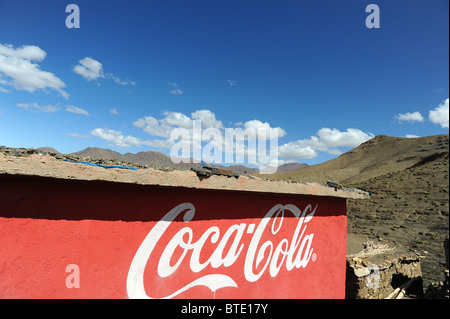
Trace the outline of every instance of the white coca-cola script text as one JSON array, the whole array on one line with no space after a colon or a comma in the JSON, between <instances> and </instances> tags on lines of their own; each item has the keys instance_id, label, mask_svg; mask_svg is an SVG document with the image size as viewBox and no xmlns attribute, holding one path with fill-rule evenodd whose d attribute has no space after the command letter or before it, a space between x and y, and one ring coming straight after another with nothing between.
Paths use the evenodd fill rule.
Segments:
<instances>
[{"instance_id":1,"label":"white coca-cola script text","mask_svg":"<svg viewBox=\"0 0 450 319\"><path fill-rule=\"evenodd\" d=\"M213 226L209 228L194 242L194 231L188 226L182 228L175 233L160 255L157 267L157 275L162 278L168 277L175 273L190 251L189 267L193 273L199 273L209 266L215 269L232 266L240 256L244 256L244 277L249 282L255 282L268 271L271 277L276 277L281 268L285 267L287 271L300 268L305 268L313 255L312 245L314 233L306 233L307 225L311 220L316 212L318 206L309 204L302 210L291 204L284 205L278 204L271 208L261 220L258 225L245 223L235 224L230 227L222 234L219 226ZM128 273L127 282L127 291L129 298L136 298L143 299L152 297L148 296L144 287L144 271L150 256L154 251L160 239L178 215L184 212L183 219L185 223L191 222L195 214L195 206L190 203L184 203L177 206L167 213L150 231L135 254ZM195 286L206 286L212 291L227 287L238 287L235 281L227 275L217 273L202 276L169 295L162 298L172 298L185 291ZM283 219L288 211L299 220L290 240L284 238L279 241L275 248L272 240L261 241L263 233L268 232L275 237L283 226ZM199 262L203 247L207 242L213 244L217 244L213 252L205 262ZM253 235L247 247L242 238L245 233ZM177 261L173 260L173 254L176 249L181 249L182 252ZM206 260L203 254L201 260ZM313 260L317 257L315 253ZM227 252L224 251L227 246Z\"/></svg>"}]
</instances>

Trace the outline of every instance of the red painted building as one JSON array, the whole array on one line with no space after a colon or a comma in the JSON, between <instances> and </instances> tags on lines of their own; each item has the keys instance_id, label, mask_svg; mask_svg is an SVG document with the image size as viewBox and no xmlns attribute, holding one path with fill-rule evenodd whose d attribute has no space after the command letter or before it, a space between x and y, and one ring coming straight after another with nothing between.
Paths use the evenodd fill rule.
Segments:
<instances>
[{"instance_id":1,"label":"red painted building","mask_svg":"<svg viewBox=\"0 0 450 319\"><path fill-rule=\"evenodd\" d=\"M345 298L345 288L347 232L346 198L365 198L367 194L338 190L317 185L269 181L242 176L238 178L219 176L200 178L192 171L176 171L108 169L58 161L51 157L34 156L21 158L0 155L0 298L272 298Z\"/></svg>"}]
</instances>

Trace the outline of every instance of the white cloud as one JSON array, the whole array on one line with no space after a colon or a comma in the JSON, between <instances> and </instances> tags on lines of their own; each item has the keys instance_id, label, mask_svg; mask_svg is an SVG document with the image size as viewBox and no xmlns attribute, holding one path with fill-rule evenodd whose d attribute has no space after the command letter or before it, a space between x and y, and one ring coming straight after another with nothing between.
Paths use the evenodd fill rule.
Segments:
<instances>
[{"instance_id":1,"label":"white cloud","mask_svg":"<svg viewBox=\"0 0 450 319\"><path fill-rule=\"evenodd\" d=\"M164 118L158 120L151 116L146 116L137 120L133 124L135 127L140 128L149 135L169 138L171 131L176 128L184 128L192 131L194 120L200 120L203 129L212 128L223 129L224 127L221 121L216 119L215 114L208 110L197 110L191 114L191 118L182 113L178 112L163 112Z\"/></svg>"},{"instance_id":2,"label":"white cloud","mask_svg":"<svg viewBox=\"0 0 450 319\"><path fill-rule=\"evenodd\" d=\"M358 146L362 143L374 137L373 133L366 133L358 129L350 128L343 132L339 131L338 129L322 128L315 134L318 136L312 136L308 139L299 140L290 142L279 147L279 156L289 158L313 158L319 155L317 151L327 152L328 154L339 155L343 152L337 148L340 147L351 147L353 148Z\"/></svg>"},{"instance_id":3,"label":"white cloud","mask_svg":"<svg viewBox=\"0 0 450 319\"><path fill-rule=\"evenodd\" d=\"M227 79L227 81L230 87L231 86L235 86L237 82L230 79Z\"/></svg>"},{"instance_id":4,"label":"white cloud","mask_svg":"<svg viewBox=\"0 0 450 319\"><path fill-rule=\"evenodd\" d=\"M134 126L138 128L142 128L144 132L152 136L157 136L167 138L169 138L170 134L170 131L174 128L166 124L162 124L155 118L151 116L146 116L143 118L141 118L134 122L133 123Z\"/></svg>"},{"instance_id":5,"label":"white cloud","mask_svg":"<svg viewBox=\"0 0 450 319\"><path fill-rule=\"evenodd\" d=\"M92 129L91 134L94 136L102 139L111 143L112 143L117 146L122 147L140 146L143 144L142 143L141 139L131 136L125 136L121 133L123 132L107 129L97 128L93 130Z\"/></svg>"},{"instance_id":6,"label":"white cloud","mask_svg":"<svg viewBox=\"0 0 450 319\"><path fill-rule=\"evenodd\" d=\"M310 146L302 146L294 142L290 142L292 143L287 143L280 146L279 147L279 157L286 158L292 158L290 159L297 158L310 159L318 156L318 153Z\"/></svg>"},{"instance_id":7,"label":"white cloud","mask_svg":"<svg viewBox=\"0 0 450 319\"><path fill-rule=\"evenodd\" d=\"M409 123L416 122L424 122L424 118L421 114L420 112L416 111L417 112L409 113L399 114L394 117L397 118L399 122L411 122Z\"/></svg>"},{"instance_id":8,"label":"white cloud","mask_svg":"<svg viewBox=\"0 0 450 319\"><path fill-rule=\"evenodd\" d=\"M420 136L412 134L409 134L405 135L405 138L419 138Z\"/></svg>"},{"instance_id":9,"label":"white cloud","mask_svg":"<svg viewBox=\"0 0 450 319\"><path fill-rule=\"evenodd\" d=\"M123 147L140 146L142 145L142 140L138 138L131 136L125 136L119 131L109 129L105 129L97 128L93 130L92 129L91 133L93 136L98 137L107 141L119 147Z\"/></svg>"},{"instance_id":10,"label":"white cloud","mask_svg":"<svg viewBox=\"0 0 450 319\"><path fill-rule=\"evenodd\" d=\"M429 118L432 123L441 125L441 127L445 128L449 128L449 100L448 98L436 108L434 110L430 110L429 113Z\"/></svg>"},{"instance_id":11,"label":"white cloud","mask_svg":"<svg viewBox=\"0 0 450 319\"><path fill-rule=\"evenodd\" d=\"M11 91L6 89L2 87L0 87L0 92L5 93L10 93Z\"/></svg>"},{"instance_id":12,"label":"white cloud","mask_svg":"<svg viewBox=\"0 0 450 319\"><path fill-rule=\"evenodd\" d=\"M362 143L374 137L374 135L370 133L366 133L358 129L350 128L343 132L336 129L322 128L317 133L319 140L325 144L325 146L329 148L334 147L356 147Z\"/></svg>"},{"instance_id":13,"label":"white cloud","mask_svg":"<svg viewBox=\"0 0 450 319\"><path fill-rule=\"evenodd\" d=\"M23 59L40 61L44 60L46 56L46 52L39 48L39 47L31 45L25 45L19 48L15 49L14 49L12 45L4 44L5 45L0 44L0 54L4 54L3 55L12 57L12 56Z\"/></svg>"},{"instance_id":14,"label":"white cloud","mask_svg":"<svg viewBox=\"0 0 450 319\"><path fill-rule=\"evenodd\" d=\"M27 45L18 48L14 48L12 45L0 44L0 77L3 73L8 79L0 79L3 85L9 85L18 90L23 90L32 93L38 90L42 90L47 91L48 89L56 91L63 97L67 99L70 95L62 89L66 87L65 83L51 72L41 70L39 64L36 63L44 60L47 53L37 46Z\"/></svg>"},{"instance_id":15,"label":"white cloud","mask_svg":"<svg viewBox=\"0 0 450 319\"><path fill-rule=\"evenodd\" d=\"M263 138L267 140L271 138L280 138L286 135L286 132L281 128L280 127L272 128L268 122L264 123L258 120L250 120L252 121L248 121L243 124L244 128L245 129L249 129L254 130L255 133L257 133L259 138Z\"/></svg>"},{"instance_id":16,"label":"white cloud","mask_svg":"<svg viewBox=\"0 0 450 319\"><path fill-rule=\"evenodd\" d=\"M173 95L182 95L184 93L183 90L180 89L178 84L174 82L169 82L168 85L173 88L169 93Z\"/></svg>"},{"instance_id":17,"label":"white cloud","mask_svg":"<svg viewBox=\"0 0 450 319\"><path fill-rule=\"evenodd\" d=\"M88 81L96 80L99 78L103 78L105 77L102 64L98 61L90 57L86 57L83 59L79 60L79 64L74 67L73 70L76 73L82 76Z\"/></svg>"},{"instance_id":18,"label":"white cloud","mask_svg":"<svg viewBox=\"0 0 450 319\"><path fill-rule=\"evenodd\" d=\"M137 120L133 123L134 127L141 129L149 135L154 136L162 137L162 140L152 141L146 141L124 136L118 131L98 129L91 134L96 135L117 145L131 145L138 146L147 145L151 146L158 142L160 146L168 148L175 144L169 139L172 131L178 128L185 129L190 134L191 142L184 139L178 143L185 142L190 143L194 140L206 142L210 145L223 145L226 127L225 129L222 121L218 120L213 112L209 110L204 109L193 112L190 116L177 112L163 112L163 119L157 119L152 116L146 116ZM294 141L278 146L279 160L306 158L308 159L317 157L319 152L326 152L334 155L338 155L342 154L341 147L356 147L362 143L374 137L373 133L366 133L358 129L350 128L344 131L336 129L322 128L316 134L308 139ZM270 133L272 137L281 138L286 135L286 131L279 127L273 127L267 122L263 122L257 119L244 122L239 122L239 128L244 132L251 129L260 131L259 141L264 140L268 141ZM207 133L203 137L197 136L193 136L193 125L195 120L200 120L202 129L214 128L216 133L220 135L219 139L214 138L212 141ZM249 149L250 145L244 145L245 156L255 155L255 149ZM238 150L235 144L232 151L236 156ZM239 133L236 137L241 136L246 140L246 135ZM241 148L238 152L242 152Z\"/></svg>"},{"instance_id":19,"label":"white cloud","mask_svg":"<svg viewBox=\"0 0 450 319\"><path fill-rule=\"evenodd\" d=\"M208 146L213 146L225 152L222 148L225 142L225 128L222 121L218 120L212 111L205 109L201 109L191 113L189 116L179 112L164 112L162 119L157 119L152 116L146 116L133 122L134 127L141 129L146 133L150 135L164 138L165 139L157 141L171 147L175 144L175 140L171 140L171 133L175 133L177 129L182 129L184 134L189 134L188 138L185 136L176 143L179 145L189 143L188 148L194 151L198 151L202 143L207 143ZM264 123L258 120L252 120L242 123L242 132L231 133L236 134L236 138L243 138L244 149L239 148L239 152L244 151L245 156L256 155L252 154L257 150L250 149L246 144L247 135L242 133L248 133L248 130L259 130L260 136L264 141L270 138L278 138L282 137L287 133L279 127L273 128L266 122ZM202 131L197 131L193 126L200 125ZM235 144L233 147L233 153L237 153L237 148ZM301 155L310 156L310 153L303 153ZM150 145L149 141L141 145ZM150 141L154 144L156 141Z\"/></svg>"},{"instance_id":20,"label":"white cloud","mask_svg":"<svg viewBox=\"0 0 450 319\"><path fill-rule=\"evenodd\" d=\"M181 89L177 88L172 90L171 89L170 94L175 95L182 95L184 93Z\"/></svg>"},{"instance_id":21,"label":"white cloud","mask_svg":"<svg viewBox=\"0 0 450 319\"><path fill-rule=\"evenodd\" d=\"M85 110L78 107L76 107L72 105L67 105L66 107L66 111L77 114L85 115L89 116L89 113Z\"/></svg>"},{"instance_id":22,"label":"white cloud","mask_svg":"<svg viewBox=\"0 0 450 319\"><path fill-rule=\"evenodd\" d=\"M94 129L90 132L94 136L102 139L112 143L111 145L119 147L124 147L128 148L133 146L140 147L144 145L159 148L170 148L173 144L173 142L169 140L143 140L139 138L130 135L124 136L121 131L118 131L105 128L106 129L99 128Z\"/></svg>"},{"instance_id":23,"label":"white cloud","mask_svg":"<svg viewBox=\"0 0 450 319\"><path fill-rule=\"evenodd\" d=\"M192 128L192 119L191 119L187 116L181 113L177 112L164 112L165 118L159 121L165 126L163 127L167 127L169 126L186 128L187 129Z\"/></svg>"},{"instance_id":24,"label":"white cloud","mask_svg":"<svg viewBox=\"0 0 450 319\"><path fill-rule=\"evenodd\" d=\"M112 74L107 74L106 76L111 79L114 80L115 83L121 85L131 85L135 86L136 84L136 82L128 79L126 80L122 80L118 77L117 77Z\"/></svg>"},{"instance_id":25,"label":"white cloud","mask_svg":"<svg viewBox=\"0 0 450 319\"><path fill-rule=\"evenodd\" d=\"M67 135L77 138L91 139L91 137L89 136L76 133L68 133L65 135Z\"/></svg>"},{"instance_id":26,"label":"white cloud","mask_svg":"<svg viewBox=\"0 0 450 319\"><path fill-rule=\"evenodd\" d=\"M53 113L58 111L59 109L58 107L51 105L43 106L39 105L36 103L27 104L19 103L17 106L33 112L40 113L40 112L49 113Z\"/></svg>"},{"instance_id":27,"label":"white cloud","mask_svg":"<svg viewBox=\"0 0 450 319\"><path fill-rule=\"evenodd\" d=\"M110 110L110 114L117 115L120 113L117 111L117 108L113 108L111 109Z\"/></svg>"},{"instance_id":28,"label":"white cloud","mask_svg":"<svg viewBox=\"0 0 450 319\"><path fill-rule=\"evenodd\" d=\"M145 116L132 123L135 127L143 129L143 131L152 136L156 136L165 138L169 138L172 130L176 128L183 128L188 130L192 133L194 121L200 121L202 129L214 128L223 131L225 128L222 122L216 118L216 116L211 110L203 109L191 113L191 117L179 112L163 112L164 117L159 120L151 116ZM260 133L260 137L267 141L270 137L275 138L281 138L287 133L280 127L272 128L268 122L264 123L258 120L253 120L242 123L242 125L244 130L253 130Z\"/></svg>"},{"instance_id":29,"label":"white cloud","mask_svg":"<svg viewBox=\"0 0 450 319\"><path fill-rule=\"evenodd\" d=\"M222 129L224 128L223 123L219 120L217 120L215 114L209 110L202 109L204 110L198 110L192 113L191 116L193 120L200 120L202 125L202 128L215 128Z\"/></svg>"},{"instance_id":30,"label":"white cloud","mask_svg":"<svg viewBox=\"0 0 450 319\"><path fill-rule=\"evenodd\" d=\"M102 63L90 57L86 57L83 59L79 60L78 64L73 69L74 72L84 77L87 81L91 81L103 78L109 79L113 80L116 84L121 85L131 85L135 86L137 82L126 79L128 80L123 80L111 73L105 73Z\"/></svg>"}]
</instances>

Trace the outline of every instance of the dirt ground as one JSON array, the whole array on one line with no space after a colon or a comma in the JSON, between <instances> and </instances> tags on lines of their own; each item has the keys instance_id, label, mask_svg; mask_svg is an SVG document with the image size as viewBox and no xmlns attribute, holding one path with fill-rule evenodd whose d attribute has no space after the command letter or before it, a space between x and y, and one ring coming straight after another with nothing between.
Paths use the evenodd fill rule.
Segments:
<instances>
[{"instance_id":1,"label":"dirt ground","mask_svg":"<svg viewBox=\"0 0 450 319\"><path fill-rule=\"evenodd\" d=\"M390 247L404 246L424 256L421 262L424 284L426 288L430 282L442 281L444 277L445 262L444 239L449 233L449 158L448 151L416 165L408 169L371 179L353 186L363 187L374 192L369 200L348 200L348 250L354 252L362 249L361 243L369 239L389 244Z\"/></svg>"}]
</instances>

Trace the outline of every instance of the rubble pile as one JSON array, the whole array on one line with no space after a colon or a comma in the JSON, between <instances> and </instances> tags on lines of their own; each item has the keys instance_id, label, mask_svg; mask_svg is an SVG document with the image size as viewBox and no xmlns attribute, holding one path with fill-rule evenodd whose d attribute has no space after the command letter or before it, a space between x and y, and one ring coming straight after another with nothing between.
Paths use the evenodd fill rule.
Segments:
<instances>
[{"instance_id":1,"label":"rubble pile","mask_svg":"<svg viewBox=\"0 0 450 319\"><path fill-rule=\"evenodd\" d=\"M3 146L0 146L0 153L8 156L25 157L30 156L34 154L41 156L51 156L58 160L65 161L86 162L100 165L111 166L124 166L138 169L142 169L149 168L149 165L143 165L110 159L99 159L88 157L79 157L74 155L68 154L64 154L52 152L44 151L39 149L29 148L11 148ZM160 169L162 168L151 167L156 169Z\"/></svg>"},{"instance_id":2,"label":"rubble pile","mask_svg":"<svg viewBox=\"0 0 450 319\"><path fill-rule=\"evenodd\" d=\"M402 292L402 297L406 294L406 296L423 297L422 276L420 261L423 257L419 254L400 247L389 248L386 244L375 244L372 242L363 243L364 248L361 252L347 256L346 285L346 299L384 299L391 298L394 294ZM404 291L402 291L403 287L409 287Z\"/></svg>"},{"instance_id":3,"label":"rubble pile","mask_svg":"<svg viewBox=\"0 0 450 319\"><path fill-rule=\"evenodd\" d=\"M434 282L430 283L425 293L425 298L432 299L449 299L449 237L447 236L444 241L444 248L446 259L446 268L444 271L444 281Z\"/></svg>"}]
</instances>

